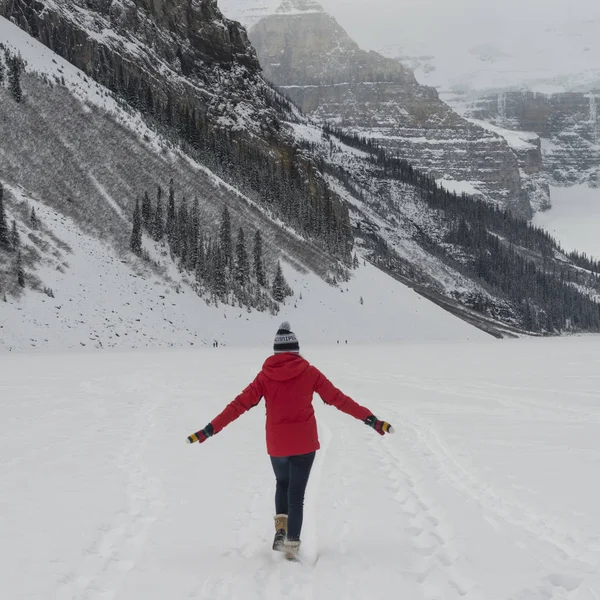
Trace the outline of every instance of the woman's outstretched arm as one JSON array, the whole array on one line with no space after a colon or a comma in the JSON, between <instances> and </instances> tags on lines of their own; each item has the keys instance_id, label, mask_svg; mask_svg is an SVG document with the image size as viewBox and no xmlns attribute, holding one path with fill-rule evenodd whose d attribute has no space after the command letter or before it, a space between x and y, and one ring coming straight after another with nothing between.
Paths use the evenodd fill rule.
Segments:
<instances>
[{"instance_id":1,"label":"woman's outstretched arm","mask_svg":"<svg viewBox=\"0 0 600 600\"><path fill-rule=\"evenodd\" d=\"M360 405L333 385L317 368L311 367L315 370L316 379L314 389L326 404L334 406L343 412L364 422L373 413L368 409Z\"/></svg>"},{"instance_id":2,"label":"woman's outstretched arm","mask_svg":"<svg viewBox=\"0 0 600 600\"><path fill-rule=\"evenodd\" d=\"M261 380L261 374L259 374L234 400L230 402L222 412L216 417L203 429L189 436L187 439L189 443L193 443L197 441L201 443L205 441L211 436L219 432L244 413L259 403L263 396Z\"/></svg>"},{"instance_id":3,"label":"woman's outstretched arm","mask_svg":"<svg viewBox=\"0 0 600 600\"><path fill-rule=\"evenodd\" d=\"M315 383L315 390L323 400L327 404L334 406L343 412L360 420L377 431L381 435L388 433L393 433L393 428L388 422L378 420L369 409L360 405L333 385L317 368L311 367L314 370L316 378Z\"/></svg>"}]
</instances>

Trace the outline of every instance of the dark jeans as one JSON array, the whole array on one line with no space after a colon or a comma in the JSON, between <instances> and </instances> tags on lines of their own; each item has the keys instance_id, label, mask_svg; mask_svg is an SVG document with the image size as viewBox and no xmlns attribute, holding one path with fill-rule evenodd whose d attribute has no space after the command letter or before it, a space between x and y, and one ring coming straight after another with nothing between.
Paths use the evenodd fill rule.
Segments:
<instances>
[{"instance_id":1,"label":"dark jeans","mask_svg":"<svg viewBox=\"0 0 600 600\"><path fill-rule=\"evenodd\" d=\"M315 451L307 454L284 457L271 457L272 466L277 480L275 499L276 513L288 515L288 540L299 540L303 521L303 515L304 495L315 456Z\"/></svg>"}]
</instances>

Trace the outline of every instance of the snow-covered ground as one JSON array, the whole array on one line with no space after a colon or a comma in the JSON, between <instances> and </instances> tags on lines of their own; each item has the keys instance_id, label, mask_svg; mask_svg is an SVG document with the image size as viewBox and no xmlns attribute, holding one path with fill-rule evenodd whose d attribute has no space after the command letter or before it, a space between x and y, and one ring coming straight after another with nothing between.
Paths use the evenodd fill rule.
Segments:
<instances>
[{"instance_id":1,"label":"snow-covered ground","mask_svg":"<svg viewBox=\"0 0 600 600\"><path fill-rule=\"evenodd\" d=\"M593 600L600 596L600 430L600 337L427 344L314 346L297 330L304 354L341 388L394 425L398 433L384 438L334 409L315 402L322 444L308 488L304 534L304 564L287 564L271 552L274 481L264 447L264 413L261 405L201 446L186 446L184 437L204 425L251 380L268 353L271 339L259 348L2 355L0 372L0 589L2 598L47 600L279 599L461 598L487 600Z\"/></svg>"},{"instance_id":2,"label":"snow-covered ground","mask_svg":"<svg viewBox=\"0 0 600 600\"><path fill-rule=\"evenodd\" d=\"M466 193L475 196L482 195L477 189L474 182L468 181L458 181L450 179L437 179L436 181L437 185L443 187L447 190L459 194Z\"/></svg>"},{"instance_id":3,"label":"snow-covered ground","mask_svg":"<svg viewBox=\"0 0 600 600\"><path fill-rule=\"evenodd\" d=\"M567 250L579 250L600 259L600 189L590 187L586 185L576 185L569 187L551 187L551 194L552 208L545 212L538 212L534 217L534 224L542 227L549 231L563 246Z\"/></svg>"}]
</instances>

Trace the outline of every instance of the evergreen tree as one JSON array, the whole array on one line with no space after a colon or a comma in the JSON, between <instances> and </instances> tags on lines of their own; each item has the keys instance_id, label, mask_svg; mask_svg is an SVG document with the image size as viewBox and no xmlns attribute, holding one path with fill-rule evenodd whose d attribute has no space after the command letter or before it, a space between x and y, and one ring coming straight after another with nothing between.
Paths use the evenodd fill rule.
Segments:
<instances>
[{"instance_id":1,"label":"evergreen tree","mask_svg":"<svg viewBox=\"0 0 600 600\"><path fill-rule=\"evenodd\" d=\"M30 215L30 225L32 229L37 230L39 226L39 222L34 208L33 206Z\"/></svg>"},{"instance_id":2,"label":"evergreen tree","mask_svg":"<svg viewBox=\"0 0 600 600\"><path fill-rule=\"evenodd\" d=\"M6 213L4 203L4 188L0 182L0 246L9 247L10 245L9 231L6 218Z\"/></svg>"},{"instance_id":3,"label":"evergreen tree","mask_svg":"<svg viewBox=\"0 0 600 600\"><path fill-rule=\"evenodd\" d=\"M22 288L26 287L25 286L25 275L22 262L22 257L20 249L17 254L16 265L17 284Z\"/></svg>"},{"instance_id":4,"label":"evergreen tree","mask_svg":"<svg viewBox=\"0 0 600 600\"><path fill-rule=\"evenodd\" d=\"M17 251L19 249L20 245L20 239L17 227L16 221L14 219L12 222L11 237L10 244L11 242L11 247L13 251Z\"/></svg>"},{"instance_id":5,"label":"evergreen tree","mask_svg":"<svg viewBox=\"0 0 600 600\"><path fill-rule=\"evenodd\" d=\"M3 61L1 55L0 57L0 84L1 86L4 82L5 74L5 70Z\"/></svg>"},{"instance_id":6,"label":"evergreen tree","mask_svg":"<svg viewBox=\"0 0 600 600\"><path fill-rule=\"evenodd\" d=\"M281 302L292 293L287 283L284 278L280 262L278 262L276 271L272 286L272 293L273 297L276 302Z\"/></svg>"},{"instance_id":7,"label":"evergreen tree","mask_svg":"<svg viewBox=\"0 0 600 600\"><path fill-rule=\"evenodd\" d=\"M225 266L225 261L219 244L214 244L211 254L212 259L211 262L211 272L210 276L213 283L214 290L218 297L224 298L227 292L227 278Z\"/></svg>"},{"instance_id":8,"label":"evergreen tree","mask_svg":"<svg viewBox=\"0 0 600 600\"><path fill-rule=\"evenodd\" d=\"M12 95L16 102L21 102L23 98L21 84L21 78L22 62L20 57L13 56L9 59L8 64L9 74L8 72L9 86Z\"/></svg>"},{"instance_id":9,"label":"evergreen tree","mask_svg":"<svg viewBox=\"0 0 600 600\"><path fill-rule=\"evenodd\" d=\"M133 225L131 237L130 242L130 248L134 254L141 256L142 252L142 218L139 200L136 199L136 205L134 210L133 221Z\"/></svg>"},{"instance_id":10,"label":"evergreen tree","mask_svg":"<svg viewBox=\"0 0 600 600\"><path fill-rule=\"evenodd\" d=\"M196 277L197 281L203 280L206 276L206 258L205 251L203 235L200 232L197 247L196 270Z\"/></svg>"},{"instance_id":11,"label":"evergreen tree","mask_svg":"<svg viewBox=\"0 0 600 600\"><path fill-rule=\"evenodd\" d=\"M187 268L189 241L188 229L189 223L187 204L186 198L184 196L179 207L177 222L176 247L175 254L179 256L181 260L181 264L183 268Z\"/></svg>"},{"instance_id":12,"label":"evergreen tree","mask_svg":"<svg viewBox=\"0 0 600 600\"><path fill-rule=\"evenodd\" d=\"M146 85L145 104L145 111L149 114L154 116L155 111L153 94L150 85Z\"/></svg>"},{"instance_id":13,"label":"evergreen tree","mask_svg":"<svg viewBox=\"0 0 600 600\"><path fill-rule=\"evenodd\" d=\"M235 272L236 280L241 286L245 286L249 280L249 271L250 271L247 251L246 249L244 232L242 227L239 227L236 249L236 268Z\"/></svg>"},{"instance_id":14,"label":"evergreen tree","mask_svg":"<svg viewBox=\"0 0 600 600\"><path fill-rule=\"evenodd\" d=\"M253 262L253 269L257 282L261 286L266 286L266 281L263 262L262 237L260 231L257 230L254 237Z\"/></svg>"},{"instance_id":15,"label":"evergreen tree","mask_svg":"<svg viewBox=\"0 0 600 600\"><path fill-rule=\"evenodd\" d=\"M176 244L176 238L177 228L176 217L175 196L173 179L170 180L169 195L167 210L166 230L167 240L172 252L174 252L174 248Z\"/></svg>"},{"instance_id":16,"label":"evergreen tree","mask_svg":"<svg viewBox=\"0 0 600 600\"><path fill-rule=\"evenodd\" d=\"M231 267L232 265L233 254L230 215L227 207L224 207L221 219L219 239L220 241L220 247L223 263L227 267Z\"/></svg>"},{"instance_id":17,"label":"evergreen tree","mask_svg":"<svg viewBox=\"0 0 600 600\"><path fill-rule=\"evenodd\" d=\"M189 242L188 243L188 269L193 272L196 268L196 264L198 260L199 250L200 225L199 206L198 198L195 198L191 211L191 217L189 222L188 233Z\"/></svg>"},{"instance_id":18,"label":"evergreen tree","mask_svg":"<svg viewBox=\"0 0 600 600\"><path fill-rule=\"evenodd\" d=\"M162 190L160 186L158 186L157 198L156 211L154 216L153 225L153 236L156 241L160 241L163 239L165 231L162 202Z\"/></svg>"},{"instance_id":19,"label":"evergreen tree","mask_svg":"<svg viewBox=\"0 0 600 600\"><path fill-rule=\"evenodd\" d=\"M209 288L210 287L214 287L213 258L213 250L214 246L210 238L205 245L204 250L204 261L203 276Z\"/></svg>"},{"instance_id":20,"label":"evergreen tree","mask_svg":"<svg viewBox=\"0 0 600 600\"><path fill-rule=\"evenodd\" d=\"M152 211L152 205L147 190L144 194L142 206L142 214L143 228L149 233L153 232L152 231L153 218Z\"/></svg>"}]
</instances>

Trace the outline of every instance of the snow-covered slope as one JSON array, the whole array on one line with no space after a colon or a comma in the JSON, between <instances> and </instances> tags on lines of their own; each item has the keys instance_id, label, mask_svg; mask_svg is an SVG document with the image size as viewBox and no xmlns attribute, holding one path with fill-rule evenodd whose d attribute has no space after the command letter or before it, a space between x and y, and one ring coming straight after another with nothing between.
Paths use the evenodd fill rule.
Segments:
<instances>
[{"instance_id":1,"label":"snow-covered slope","mask_svg":"<svg viewBox=\"0 0 600 600\"><path fill-rule=\"evenodd\" d=\"M340 202L323 185L321 174L304 154L289 146L290 140L281 134L280 118L293 112L289 104L261 76L259 63L244 30L239 24L224 18L215 0L189 3L185 0L147 3L139 0L124 5L115 2L108 11L106 5L78 0L40 1L32 7L23 0L0 4L0 14L15 21L23 29L113 92L125 104L138 110L176 144L186 144L192 154L205 165L220 173L228 182L241 189L264 208L278 215L284 222L324 245L329 256L348 259L347 214ZM320 214L302 219L289 211L289 201L310 196L315 201L305 205L305 212ZM314 225L321 217L333 221L325 231L316 231ZM294 176L285 199L279 189L291 172ZM334 209L324 214L331 201Z\"/></svg>"},{"instance_id":2,"label":"snow-covered slope","mask_svg":"<svg viewBox=\"0 0 600 600\"><path fill-rule=\"evenodd\" d=\"M126 112L123 108L105 88L92 80L80 70L29 35L13 23L0 16L0 41L9 52L20 55L26 63L26 71L43 75L53 83L58 83L67 88L72 95L83 103L97 107L110 112L117 121L140 136L144 136L153 143L155 148L160 149L157 136L148 128L137 112L133 111Z\"/></svg>"},{"instance_id":3,"label":"snow-covered slope","mask_svg":"<svg viewBox=\"0 0 600 600\"><path fill-rule=\"evenodd\" d=\"M347 393L393 424L398 433L382 438L362 424L315 400L321 443L307 492L303 544L305 564L287 564L271 551L274 479L264 447L264 408L257 407L201 446L186 446L185 437L206 424L254 377L271 346L274 329L265 327L253 349L214 349L160 352L20 355L2 356L0 442L0 579L3 599L151 600L180 599L308 600L403 598L414 600L592 600L600 596L600 487L596 475L600 467L598 383L600 349L598 337L459 344L433 344L314 346L300 327L296 328L304 354Z\"/></svg>"},{"instance_id":4,"label":"snow-covered slope","mask_svg":"<svg viewBox=\"0 0 600 600\"><path fill-rule=\"evenodd\" d=\"M69 250L48 240L52 247L38 272L44 286L54 291L54 299L42 293L30 291L19 301L0 302L0 350L87 348L131 348L169 346L209 345L214 341L224 344L254 344L284 316L300 327L309 342L441 339L480 339L485 335L429 302L368 264L361 265L350 282L337 287L330 286L317 276L285 265L285 277L295 292L278 317L227 305L216 307L199 298L192 286L193 280L185 279L174 269L169 280L159 276L140 261L124 260L110 245L82 232L73 220L30 198L25 199L55 238L68 245ZM146 241L147 248L156 259L169 264L159 247Z\"/></svg>"}]
</instances>

